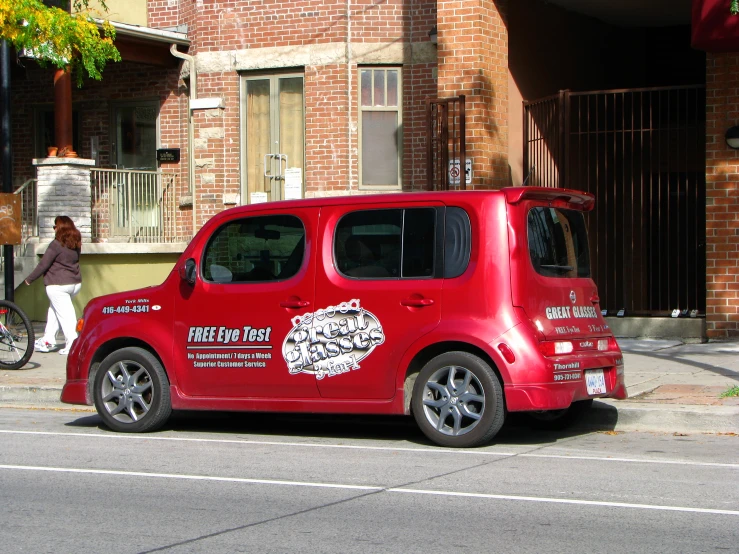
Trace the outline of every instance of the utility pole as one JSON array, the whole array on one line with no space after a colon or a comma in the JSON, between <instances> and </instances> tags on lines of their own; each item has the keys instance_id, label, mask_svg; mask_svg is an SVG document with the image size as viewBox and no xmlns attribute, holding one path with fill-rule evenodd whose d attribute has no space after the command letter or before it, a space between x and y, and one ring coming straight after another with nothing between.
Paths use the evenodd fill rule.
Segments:
<instances>
[{"instance_id":1,"label":"utility pole","mask_svg":"<svg viewBox=\"0 0 739 554\"><path fill-rule=\"evenodd\" d=\"M6 40L2 40L0 47L0 160L2 166L2 193L13 193L12 179L11 120L10 98L11 82L10 59L10 47ZM5 300L14 301L14 272L13 245L3 245L4 280Z\"/></svg>"}]
</instances>

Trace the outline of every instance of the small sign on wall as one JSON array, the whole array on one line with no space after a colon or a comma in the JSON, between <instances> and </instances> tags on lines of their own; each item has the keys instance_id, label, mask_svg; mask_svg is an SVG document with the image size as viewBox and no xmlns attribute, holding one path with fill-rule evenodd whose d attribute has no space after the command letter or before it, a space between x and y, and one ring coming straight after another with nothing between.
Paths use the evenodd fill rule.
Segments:
<instances>
[{"instance_id":1,"label":"small sign on wall","mask_svg":"<svg viewBox=\"0 0 739 554\"><path fill-rule=\"evenodd\" d=\"M178 163L180 160L180 148L162 148L157 150L157 161L160 163Z\"/></svg>"},{"instance_id":2,"label":"small sign on wall","mask_svg":"<svg viewBox=\"0 0 739 554\"><path fill-rule=\"evenodd\" d=\"M302 170L299 166L295 168L287 168L285 171L284 194L284 199L288 200L291 199L302 199Z\"/></svg>"},{"instance_id":3,"label":"small sign on wall","mask_svg":"<svg viewBox=\"0 0 739 554\"><path fill-rule=\"evenodd\" d=\"M460 185L461 181L461 175L460 158L450 158L448 162L449 166L448 173L449 171L449 185ZM472 182L472 158L465 158L465 184L470 185Z\"/></svg>"},{"instance_id":4,"label":"small sign on wall","mask_svg":"<svg viewBox=\"0 0 739 554\"><path fill-rule=\"evenodd\" d=\"M11 193L0 193L0 244L5 245L21 245L21 225L22 215L20 197Z\"/></svg>"}]
</instances>

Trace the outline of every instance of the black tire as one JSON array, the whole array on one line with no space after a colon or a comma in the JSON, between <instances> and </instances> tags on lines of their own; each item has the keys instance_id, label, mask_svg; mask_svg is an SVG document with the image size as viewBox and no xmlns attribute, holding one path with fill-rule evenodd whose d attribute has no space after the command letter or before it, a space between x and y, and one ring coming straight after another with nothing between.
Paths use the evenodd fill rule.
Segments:
<instances>
[{"instance_id":1,"label":"black tire","mask_svg":"<svg viewBox=\"0 0 739 554\"><path fill-rule=\"evenodd\" d=\"M31 322L25 313L15 303L5 300L0 300L0 339L0 369L21 369L30 359L34 350L35 335Z\"/></svg>"},{"instance_id":2,"label":"black tire","mask_svg":"<svg viewBox=\"0 0 739 554\"><path fill-rule=\"evenodd\" d=\"M542 430L563 430L580 420L583 416L593 406L593 398L585 400L573 402L568 408L557 410L530 412L526 412L531 427Z\"/></svg>"},{"instance_id":3,"label":"black tire","mask_svg":"<svg viewBox=\"0 0 739 554\"><path fill-rule=\"evenodd\" d=\"M441 446L459 448L479 446L488 442L497 434L505 421L505 413L502 386L495 372L484 360L468 352L454 351L436 356L423 367L415 381L411 403L413 415L421 431L432 441Z\"/></svg>"},{"instance_id":4,"label":"black tire","mask_svg":"<svg viewBox=\"0 0 739 554\"><path fill-rule=\"evenodd\" d=\"M128 347L113 352L104 359L95 375L93 387L94 404L105 425L113 430L121 432L149 432L160 428L168 419L172 411L168 377L158 359L148 351L137 347Z\"/></svg>"}]
</instances>

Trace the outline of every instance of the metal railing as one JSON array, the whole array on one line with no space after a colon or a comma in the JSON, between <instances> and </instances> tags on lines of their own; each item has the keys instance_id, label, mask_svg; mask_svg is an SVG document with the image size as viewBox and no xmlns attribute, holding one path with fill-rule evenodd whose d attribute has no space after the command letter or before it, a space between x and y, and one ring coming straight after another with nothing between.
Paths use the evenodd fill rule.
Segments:
<instances>
[{"instance_id":1,"label":"metal railing","mask_svg":"<svg viewBox=\"0 0 739 554\"><path fill-rule=\"evenodd\" d=\"M524 163L529 185L572 188L592 192L596 197L595 210L588 216L593 276L599 288L601 307L616 313L623 308L628 315L669 316L674 309L698 310L699 315L705 314L706 302L705 184L706 96L705 85L577 92L562 91L557 95L524 104Z\"/></svg>"},{"instance_id":2,"label":"metal railing","mask_svg":"<svg viewBox=\"0 0 739 554\"><path fill-rule=\"evenodd\" d=\"M15 247L16 249L16 254L20 254L19 250L23 248L27 242L29 238L38 236L38 215L37 192L37 179L31 178L24 182L14 193L20 196L21 207L22 211L21 228L21 234L22 244Z\"/></svg>"},{"instance_id":3,"label":"metal railing","mask_svg":"<svg viewBox=\"0 0 739 554\"><path fill-rule=\"evenodd\" d=\"M466 162L465 123L466 116L465 95L459 97L440 99L428 99L426 105L427 182L427 190L464 190L466 186L465 172Z\"/></svg>"},{"instance_id":4,"label":"metal railing","mask_svg":"<svg viewBox=\"0 0 739 554\"><path fill-rule=\"evenodd\" d=\"M177 174L156 171L93 168L91 172L91 192L92 238L93 242L167 243L187 241L189 237L178 235L176 194Z\"/></svg>"}]
</instances>

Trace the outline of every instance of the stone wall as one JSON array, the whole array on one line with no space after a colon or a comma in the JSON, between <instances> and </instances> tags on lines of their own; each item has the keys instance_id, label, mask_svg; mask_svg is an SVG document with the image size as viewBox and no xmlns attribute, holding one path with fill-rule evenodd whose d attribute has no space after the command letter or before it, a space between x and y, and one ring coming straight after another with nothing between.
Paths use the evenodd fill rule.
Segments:
<instances>
[{"instance_id":1,"label":"stone wall","mask_svg":"<svg viewBox=\"0 0 739 554\"><path fill-rule=\"evenodd\" d=\"M55 217L61 215L66 215L70 217L80 231L84 242L91 242L91 196L90 169L94 164L94 160L75 158L57 158L34 159L33 163L36 168L37 178L37 196L39 239L41 243L48 242L54 239L55 233L53 228Z\"/></svg>"}]
</instances>

